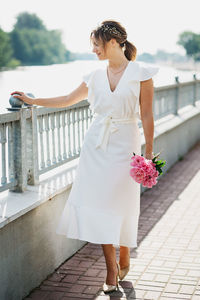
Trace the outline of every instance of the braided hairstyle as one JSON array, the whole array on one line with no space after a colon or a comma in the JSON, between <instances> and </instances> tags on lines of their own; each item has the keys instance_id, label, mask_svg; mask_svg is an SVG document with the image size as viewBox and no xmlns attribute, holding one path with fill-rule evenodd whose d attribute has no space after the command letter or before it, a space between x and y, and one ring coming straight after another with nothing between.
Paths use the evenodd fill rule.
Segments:
<instances>
[{"instance_id":1,"label":"braided hairstyle","mask_svg":"<svg viewBox=\"0 0 200 300\"><path fill-rule=\"evenodd\" d=\"M125 29L119 22L112 20L105 20L91 32L90 36L90 40L93 34L96 40L101 40L103 45L104 51L106 47L106 43L110 41L113 37L114 38L121 48L125 48L124 53L124 54L129 61L132 60L132 61L136 59L137 49L132 43L127 40L127 34Z\"/></svg>"}]
</instances>

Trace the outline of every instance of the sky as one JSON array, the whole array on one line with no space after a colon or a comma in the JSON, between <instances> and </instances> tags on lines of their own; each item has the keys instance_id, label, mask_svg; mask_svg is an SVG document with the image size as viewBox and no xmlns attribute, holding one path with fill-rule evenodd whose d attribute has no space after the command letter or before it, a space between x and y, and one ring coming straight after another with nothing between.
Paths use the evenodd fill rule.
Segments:
<instances>
[{"instance_id":1,"label":"sky","mask_svg":"<svg viewBox=\"0 0 200 300\"><path fill-rule=\"evenodd\" d=\"M73 52L83 52L92 53L92 48L89 40L90 32L103 21L107 19L113 19L120 22L126 28L127 34L127 39L135 45L139 54L146 52L153 54L158 50L164 50L168 52L177 52L184 55L185 51L181 46L177 45L179 34L184 31L192 31L196 33L200 33L200 0L150 0L125 0L121 1L113 0L74 0L70 1L66 0L49 1L45 0L6 0L1 4L0 17L0 27L5 31L11 31L16 21L16 16L21 12L26 11L32 13L36 13L42 20L47 29L58 29L62 30L62 39L67 49Z\"/></svg>"}]
</instances>

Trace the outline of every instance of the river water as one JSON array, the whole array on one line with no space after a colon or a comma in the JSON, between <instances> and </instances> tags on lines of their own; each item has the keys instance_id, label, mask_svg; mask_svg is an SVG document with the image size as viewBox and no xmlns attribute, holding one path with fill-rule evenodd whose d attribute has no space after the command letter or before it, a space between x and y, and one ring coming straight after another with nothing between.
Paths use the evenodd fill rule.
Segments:
<instances>
[{"instance_id":1,"label":"river water","mask_svg":"<svg viewBox=\"0 0 200 300\"><path fill-rule=\"evenodd\" d=\"M1 119L1 114L9 112L6 108L10 107L9 101L10 93L16 90L32 93L35 97L51 97L65 95L67 94L77 87L82 81L82 76L99 67L105 68L108 62L109 61L101 61L95 60L89 61L77 60L77 61L61 64L46 66L35 66L19 67L14 70L0 72L0 117ZM160 68L159 73L154 78L154 87L169 85L175 83L175 76L179 76L180 82L189 81L193 80L193 74L197 73L197 78L200 78L200 74L195 71L182 71L168 66L157 64ZM8 159L6 161L7 178L8 176ZM0 179L2 175L1 164L0 164ZM2 158L1 147L0 148L0 162ZM6 157L8 152L6 147ZM0 194L7 193L5 192Z\"/></svg>"},{"instance_id":2,"label":"river water","mask_svg":"<svg viewBox=\"0 0 200 300\"><path fill-rule=\"evenodd\" d=\"M14 70L4 71L0 72L0 113L4 113L7 112L7 107L10 107L9 101L10 93L16 90L32 93L35 97L51 97L65 95L77 87L82 81L82 76L97 68L101 67L103 68L107 65L108 61L90 60L78 60L64 64L60 64L45 66L35 66L19 67ZM170 67L158 64L160 68L159 73L154 78L154 87L171 84L175 82L175 76L179 76L180 82L193 80L194 71L183 71ZM200 78L199 73L197 74Z\"/></svg>"}]
</instances>

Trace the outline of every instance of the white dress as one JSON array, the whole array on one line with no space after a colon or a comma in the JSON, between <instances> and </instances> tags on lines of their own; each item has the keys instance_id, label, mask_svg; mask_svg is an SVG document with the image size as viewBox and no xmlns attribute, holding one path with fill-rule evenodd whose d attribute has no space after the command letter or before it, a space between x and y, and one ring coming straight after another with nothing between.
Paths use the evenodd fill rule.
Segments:
<instances>
[{"instance_id":1,"label":"white dress","mask_svg":"<svg viewBox=\"0 0 200 300\"><path fill-rule=\"evenodd\" d=\"M138 123L140 116L139 96L140 92L140 81L149 79L158 72L159 67L145 63L130 60L114 91L111 91L107 75L107 68L99 68L83 76L83 79L86 83L88 87L88 101L95 117L86 132L82 146L74 182L57 227L56 232L69 238L77 239L100 244L111 244L118 246L137 247L137 239L138 223L140 211L140 185L133 180L129 173L131 168L130 163L134 152L141 156L141 138Z\"/></svg>"}]
</instances>

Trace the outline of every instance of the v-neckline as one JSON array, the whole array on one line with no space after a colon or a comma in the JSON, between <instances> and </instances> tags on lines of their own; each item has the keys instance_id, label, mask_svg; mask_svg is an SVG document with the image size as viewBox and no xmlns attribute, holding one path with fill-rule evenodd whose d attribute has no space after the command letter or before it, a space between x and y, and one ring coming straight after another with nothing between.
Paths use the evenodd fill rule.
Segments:
<instances>
[{"instance_id":1,"label":"v-neckline","mask_svg":"<svg viewBox=\"0 0 200 300\"><path fill-rule=\"evenodd\" d=\"M117 84L113 92L112 89L111 91L109 79L108 76L107 67L106 65L105 71L106 75L106 79L108 86L109 92L112 94L114 94L123 78L131 62L132 61L129 61L124 71Z\"/></svg>"}]
</instances>

